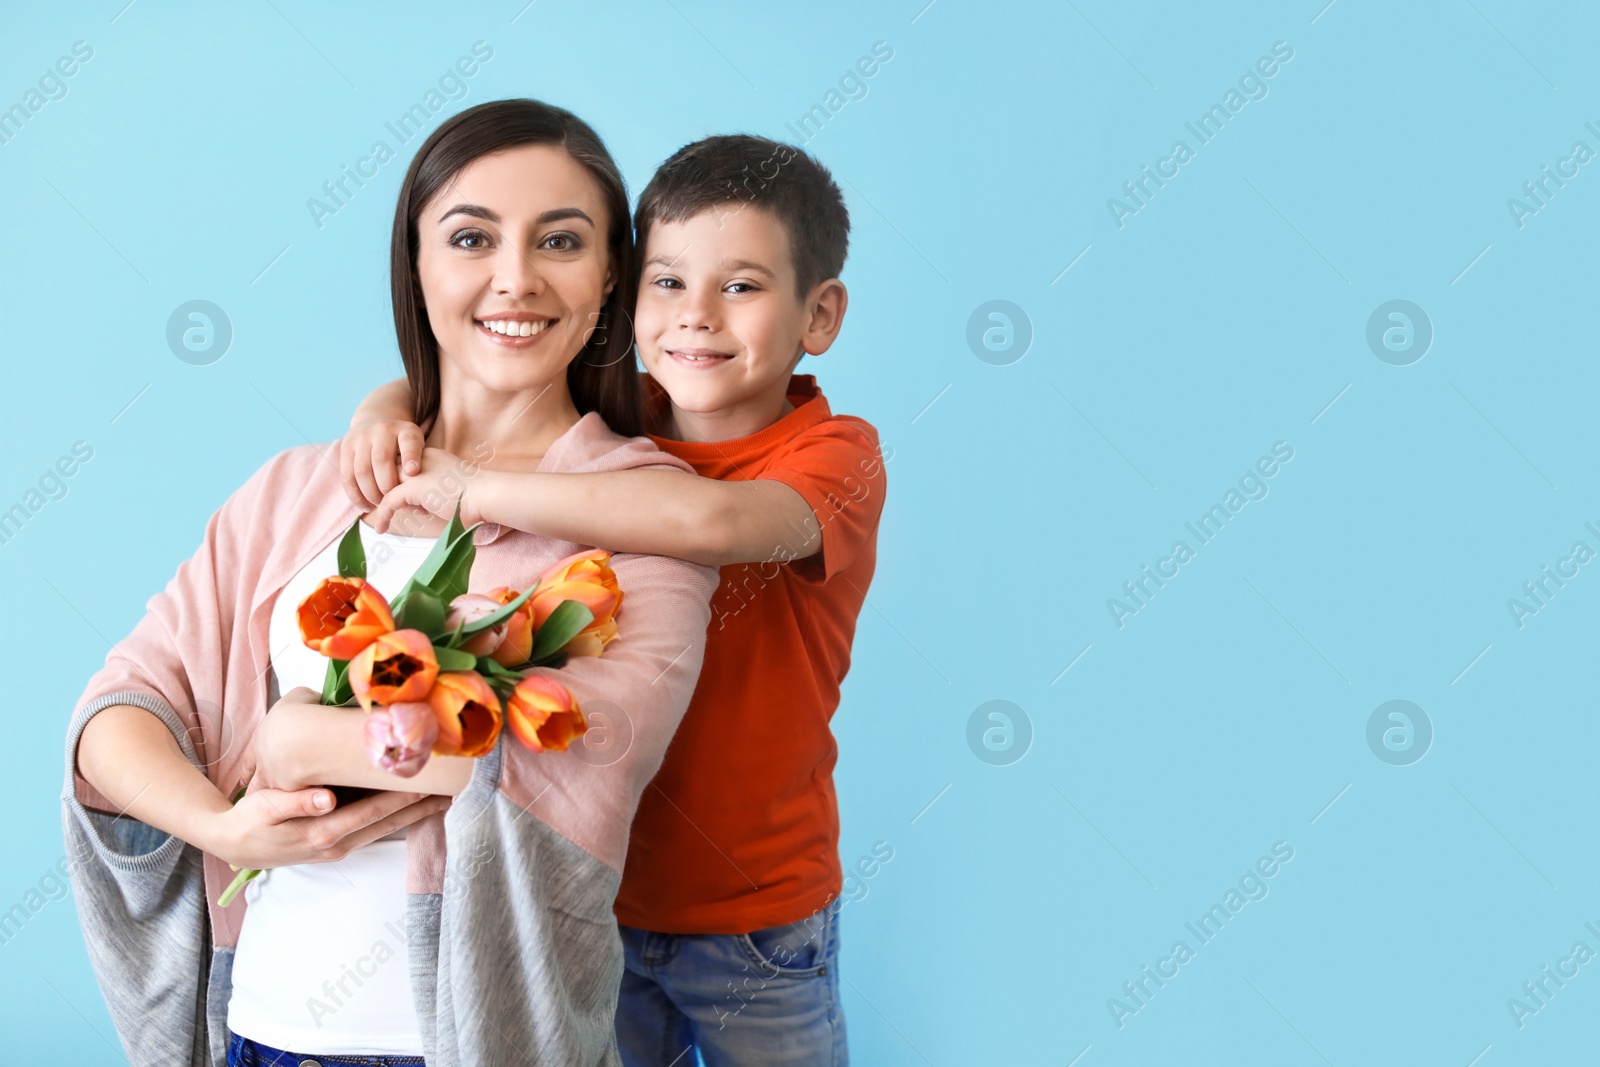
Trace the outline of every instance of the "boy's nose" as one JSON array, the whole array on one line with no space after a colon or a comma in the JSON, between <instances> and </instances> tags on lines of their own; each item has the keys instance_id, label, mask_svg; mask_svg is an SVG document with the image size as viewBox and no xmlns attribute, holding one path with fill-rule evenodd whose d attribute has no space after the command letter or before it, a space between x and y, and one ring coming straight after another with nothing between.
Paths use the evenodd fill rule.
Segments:
<instances>
[{"instance_id":1,"label":"boy's nose","mask_svg":"<svg viewBox=\"0 0 1600 1067\"><path fill-rule=\"evenodd\" d=\"M715 312L712 305L707 300L691 298L683 301L680 307L680 328L709 331L716 329Z\"/></svg>"}]
</instances>

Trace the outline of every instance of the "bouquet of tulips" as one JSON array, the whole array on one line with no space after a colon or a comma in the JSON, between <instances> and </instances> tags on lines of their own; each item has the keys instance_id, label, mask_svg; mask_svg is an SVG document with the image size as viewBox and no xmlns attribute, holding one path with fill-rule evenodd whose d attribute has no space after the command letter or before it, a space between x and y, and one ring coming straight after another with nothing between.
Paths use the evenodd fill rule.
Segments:
<instances>
[{"instance_id":1,"label":"bouquet of tulips","mask_svg":"<svg viewBox=\"0 0 1600 1067\"><path fill-rule=\"evenodd\" d=\"M467 591L475 550L472 528L462 528L458 511L420 567L391 602L365 581L366 561L357 518L337 549L339 576L326 578L298 607L297 620L304 643L329 659L321 703L338 707L358 702L366 713L365 740L374 765L404 777L417 774L432 755L479 757L493 750L505 722L518 742L534 752L563 751L588 729L584 715L567 688L535 668L561 666L569 656L599 656L618 633L616 614L623 598L605 551L589 550L558 561L524 592L501 586L481 594ZM225 907L260 870L243 869L217 902Z\"/></svg>"}]
</instances>

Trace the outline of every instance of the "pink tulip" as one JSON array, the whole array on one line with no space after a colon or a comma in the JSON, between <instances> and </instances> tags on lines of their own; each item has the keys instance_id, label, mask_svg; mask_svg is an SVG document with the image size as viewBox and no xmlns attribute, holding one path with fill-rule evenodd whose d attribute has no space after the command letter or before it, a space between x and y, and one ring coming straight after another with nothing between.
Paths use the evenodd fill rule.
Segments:
<instances>
[{"instance_id":1,"label":"pink tulip","mask_svg":"<svg viewBox=\"0 0 1600 1067\"><path fill-rule=\"evenodd\" d=\"M438 735L438 719L426 701L395 703L369 714L365 723L365 738L370 758L375 766L403 777L414 776L425 766Z\"/></svg>"},{"instance_id":2,"label":"pink tulip","mask_svg":"<svg viewBox=\"0 0 1600 1067\"><path fill-rule=\"evenodd\" d=\"M456 597L451 602L444 626L446 634L460 625L473 623L501 609L503 603L486 594L467 593ZM461 649L475 656L491 656L505 640L507 632L507 624L503 622L476 634L461 645Z\"/></svg>"}]
</instances>

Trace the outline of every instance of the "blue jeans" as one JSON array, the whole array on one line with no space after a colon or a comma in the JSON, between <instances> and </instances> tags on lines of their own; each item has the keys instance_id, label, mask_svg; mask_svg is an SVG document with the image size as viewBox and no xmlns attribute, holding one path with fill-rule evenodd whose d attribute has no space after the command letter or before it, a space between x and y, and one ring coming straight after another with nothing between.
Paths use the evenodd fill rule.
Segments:
<instances>
[{"instance_id":1,"label":"blue jeans","mask_svg":"<svg viewBox=\"0 0 1600 1067\"><path fill-rule=\"evenodd\" d=\"M227 1067L300 1067L306 1060L327 1067L350 1067L355 1064L364 1067L421 1067L425 1061L419 1056L352 1055L348 1054L332 1055L287 1052L252 1041L231 1032L227 1053Z\"/></svg>"},{"instance_id":2,"label":"blue jeans","mask_svg":"<svg viewBox=\"0 0 1600 1067\"><path fill-rule=\"evenodd\" d=\"M625 1067L693 1067L693 1059L683 1054L693 1046L708 1067L845 1067L848 1063L845 1022L839 999L837 913L831 906L797 923L736 935L674 935L619 926L626 958L615 1029Z\"/></svg>"}]
</instances>

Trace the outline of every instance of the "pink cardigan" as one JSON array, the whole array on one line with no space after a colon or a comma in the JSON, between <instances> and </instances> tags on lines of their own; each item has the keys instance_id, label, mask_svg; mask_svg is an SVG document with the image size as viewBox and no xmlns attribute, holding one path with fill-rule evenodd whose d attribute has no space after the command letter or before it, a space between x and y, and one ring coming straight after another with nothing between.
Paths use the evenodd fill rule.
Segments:
<instances>
[{"instance_id":1,"label":"pink cardigan","mask_svg":"<svg viewBox=\"0 0 1600 1067\"><path fill-rule=\"evenodd\" d=\"M79 711L111 697L145 693L176 712L208 777L228 796L253 773L251 735L268 708L269 620L277 595L291 577L351 523L357 513L340 486L333 446L292 448L269 461L211 517L202 547L148 605L148 613L88 684ZM601 658L578 658L556 673L588 712L607 711L619 757L587 758L577 752L534 754L505 734L498 793L621 875L629 827L641 793L657 769L691 696L700 668L717 571L664 557L617 555L612 561L626 600L619 616L620 636ZM594 413L586 415L552 446L538 469L549 472L688 467L642 438L621 439ZM527 586L546 565L585 547L495 526L479 529L472 587ZM408 837L408 893L441 893L446 879L444 814L414 826ZM203 870L214 949L235 945L245 909L242 895L226 910L214 903L234 874L222 860L207 854ZM90 808L116 810L74 771L71 776L78 801Z\"/></svg>"}]
</instances>

